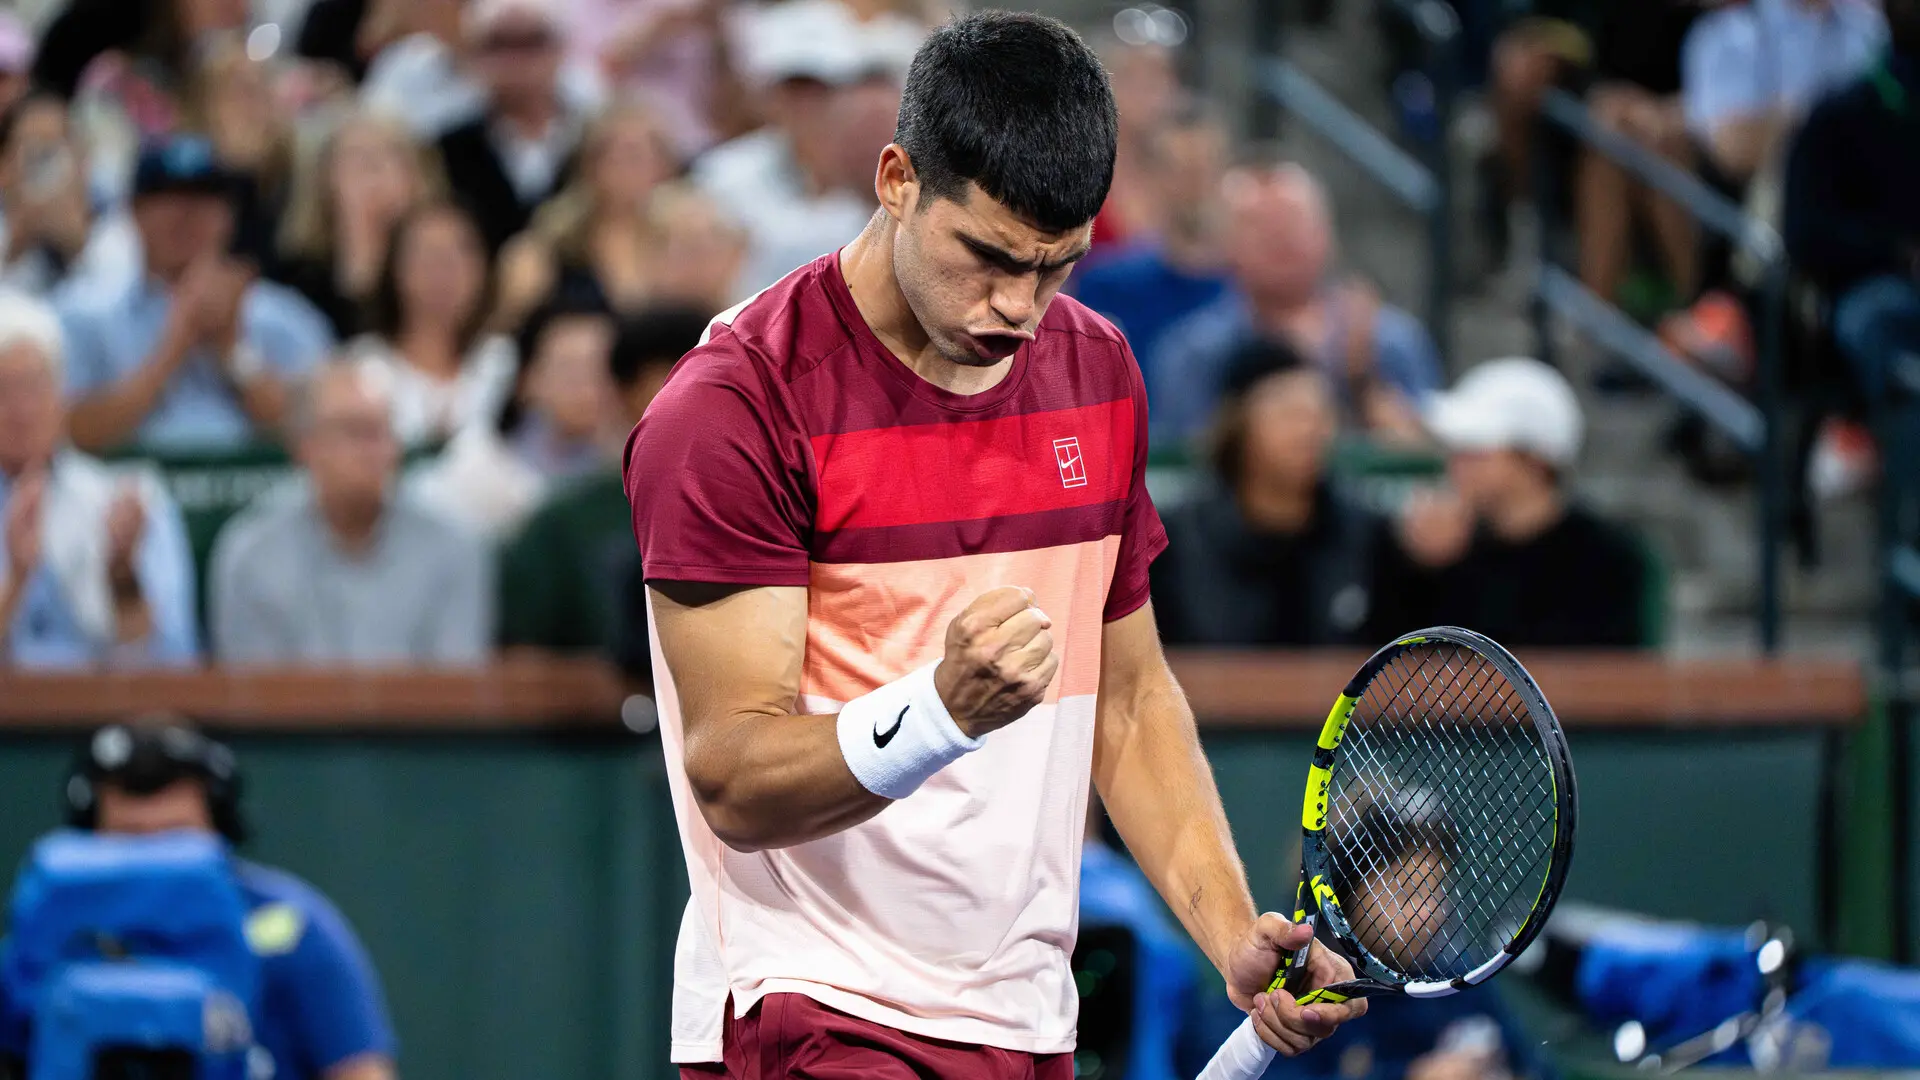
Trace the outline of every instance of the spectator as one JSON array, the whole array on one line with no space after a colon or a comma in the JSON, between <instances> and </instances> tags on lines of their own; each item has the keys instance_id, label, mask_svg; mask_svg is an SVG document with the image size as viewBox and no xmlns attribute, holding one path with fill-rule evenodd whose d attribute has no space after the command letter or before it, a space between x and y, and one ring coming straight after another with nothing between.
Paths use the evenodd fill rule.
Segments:
<instances>
[{"instance_id":1,"label":"spectator","mask_svg":"<svg viewBox=\"0 0 1920 1080\"><path fill-rule=\"evenodd\" d=\"M1329 378L1285 347L1253 338L1236 355L1216 425L1211 463L1215 487L1164 514L1170 547L1151 567L1153 600L1163 639L1169 644L1218 645L1323 646L1359 643L1367 627L1376 561L1390 542L1379 519L1336 493L1326 476L1326 456L1338 424Z\"/></svg>"},{"instance_id":2,"label":"spectator","mask_svg":"<svg viewBox=\"0 0 1920 1080\"><path fill-rule=\"evenodd\" d=\"M267 493L226 526L216 541L211 567L210 616L215 653L224 663L292 663L316 665L476 665L484 660L492 634L491 572L483 545L451 521L392 495L400 450L394 431L390 370L365 361L340 361L323 366L308 380L295 404L291 433L306 482L294 493Z\"/></svg>"},{"instance_id":3,"label":"spectator","mask_svg":"<svg viewBox=\"0 0 1920 1080\"><path fill-rule=\"evenodd\" d=\"M5 564L0 579L0 629L4 629L6 662L24 668L191 664L197 654L194 573L186 532L177 508L153 478L140 474L120 478L101 462L63 446L60 377L62 342L57 315L41 302L16 293L0 294L0 522L4 526Z\"/></svg>"},{"instance_id":4,"label":"spectator","mask_svg":"<svg viewBox=\"0 0 1920 1080\"><path fill-rule=\"evenodd\" d=\"M661 263L673 270L659 279L655 296L660 303L689 305L713 315L745 297L739 286L747 253L748 238L744 228L712 199L688 184L677 182L664 185L652 197L650 209L654 229L660 236Z\"/></svg>"},{"instance_id":5,"label":"spectator","mask_svg":"<svg viewBox=\"0 0 1920 1080\"><path fill-rule=\"evenodd\" d=\"M573 0L573 54L578 62L603 69L619 93L641 96L659 111L677 156L690 159L724 138L740 135L750 128L750 104L733 65L731 36L736 24L722 0Z\"/></svg>"},{"instance_id":6,"label":"spectator","mask_svg":"<svg viewBox=\"0 0 1920 1080\"><path fill-rule=\"evenodd\" d=\"M1697 144L1704 163L1730 189L1738 191L1775 157L1776 148L1819 98L1853 80L1875 62L1885 48L1886 28L1880 11L1866 0L1752 0L1748 3L1718 8L1702 17L1687 34L1683 56L1682 104L1688 129Z\"/></svg>"},{"instance_id":7,"label":"spectator","mask_svg":"<svg viewBox=\"0 0 1920 1080\"><path fill-rule=\"evenodd\" d=\"M1915 101L1920 101L1920 0L1886 0L1884 9L1892 43L1891 56L1862 79L1814 107L1790 150L1785 192L1784 229L1791 256L1833 296L1832 333L1867 398L1876 403L1892 398L1911 401L1920 387L1920 241L1920 140L1915 140Z\"/></svg>"},{"instance_id":8,"label":"spectator","mask_svg":"<svg viewBox=\"0 0 1920 1080\"><path fill-rule=\"evenodd\" d=\"M106 286L68 293L61 305L68 338L68 392L71 399L70 435L82 449L101 450L134 441L149 448L237 447L275 429L283 416L287 379L307 371L331 343L324 319L294 292L254 279L251 267L227 254L234 230L234 177L220 164L206 139L176 136L143 150L136 172L133 213L145 259L145 275L121 287Z\"/></svg>"},{"instance_id":9,"label":"spectator","mask_svg":"<svg viewBox=\"0 0 1920 1080\"><path fill-rule=\"evenodd\" d=\"M1546 93L1557 84L1570 84L1591 66L1598 13L1590 0L1537 0L1526 5L1524 15L1502 30L1494 40L1491 57L1489 98L1497 129L1498 201L1501 208L1531 200L1535 120ZM1504 214L1493 222L1502 249L1510 236Z\"/></svg>"},{"instance_id":10,"label":"spectator","mask_svg":"<svg viewBox=\"0 0 1920 1080\"><path fill-rule=\"evenodd\" d=\"M302 294L326 316L338 337L346 339L367 329L367 316L388 252L389 241L402 217L423 201L444 197L445 180L436 156L416 142L400 122L367 110L347 115L320 140L311 159L295 172L288 208L282 219L272 276Z\"/></svg>"},{"instance_id":11,"label":"spectator","mask_svg":"<svg viewBox=\"0 0 1920 1080\"><path fill-rule=\"evenodd\" d=\"M70 129L66 103L49 94L35 91L0 113L0 272L0 286L44 296L63 288L112 290L129 286L140 273L140 245L131 218L123 213L99 214L89 198L86 183L87 168L83 148Z\"/></svg>"},{"instance_id":12,"label":"spectator","mask_svg":"<svg viewBox=\"0 0 1920 1080\"><path fill-rule=\"evenodd\" d=\"M452 188L473 213L491 254L527 227L535 209L560 189L586 119L569 101L558 81L565 32L556 0L474 0L465 13L465 37L476 54L474 69L488 96L483 114L446 132L438 141Z\"/></svg>"},{"instance_id":13,"label":"spectator","mask_svg":"<svg viewBox=\"0 0 1920 1080\"><path fill-rule=\"evenodd\" d=\"M501 644L564 652L605 652L615 648L624 620L644 645L645 609L625 612L620 594L608 588L606 583L625 581L637 570L629 506L621 480L618 456L609 456L601 468L554 492L503 551L501 559ZM622 325L612 350L611 367L628 427L637 422L680 358L700 343L710 315L699 309L668 307L649 309Z\"/></svg>"},{"instance_id":14,"label":"spectator","mask_svg":"<svg viewBox=\"0 0 1920 1080\"><path fill-rule=\"evenodd\" d=\"M273 234L286 201L292 166L293 140L289 112L278 99L267 65L250 57L243 42L227 38L204 52L196 65L187 86L182 117L185 129L206 136L223 166L241 182L237 192L237 232L234 247L264 265L272 249Z\"/></svg>"},{"instance_id":15,"label":"spectator","mask_svg":"<svg viewBox=\"0 0 1920 1080\"><path fill-rule=\"evenodd\" d=\"M763 93L770 126L718 146L693 164L693 181L722 207L741 216L749 236L750 250L742 290L750 294L771 284L795 268L852 240L876 210L873 168L878 153L892 138L901 77L912 53L896 36L868 30L837 0L794 0L760 9L749 22L744 60L748 76Z\"/></svg>"},{"instance_id":16,"label":"spectator","mask_svg":"<svg viewBox=\"0 0 1920 1080\"><path fill-rule=\"evenodd\" d=\"M1102 258L1129 243L1146 239L1162 226L1161 217L1166 207L1162 200L1150 145L1178 106L1182 93L1172 50L1157 44L1128 45L1115 40L1100 50L1109 72L1120 123L1114 178L1107 199L1093 224L1094 251Z\"/></svg>"},{"instance_id":17,"label":"spectator","mask_svg":"<svg viewBox=\"0 0 1920 1080\"><path fill-rule=\"evenodd\" d=\"M347 350L353 357L375 361L389 371L398 436L408 446L444 441L470 425L493 423L512 394L517 360L508 339L484 332L491 289L489 257L476 225L462 209L445 202L426 202L407 212L394 227L369 312L370 332L349 343Z\"/></svg>"},{"instance_id":18,"label":"spectator","mask_svg":"<svg viewBox=\"0 0 1920 1080\"><path fill-rule=\"evenodd\" d=\"M1681 56L1684 39L1702 7L1694 0L1611 0L1601 6L1595 45L1595 79L1587 102L1596 123L1684 167L1692 167L1693 152L1681 103ZM1601 153L1583 150L1576 174L1575 196L1581 280L1586 287L1610 302L1615 299L1629 269L1636 224L1644 224L1652 234L1662 270L1681 301L1691 300L1697 290L1696 229L1685 209L1649 189Z\"/></svg>"},{"instance_id":19,"label":"spectator","mask_svg":"<svg viewBox=\"0 0 1920 1080\"><path fill-rule=\"evenodd\" d=\"M409 491L425 504L493 539L514 531L555 483L594 473L616 460L634 421L620 407L608 369L615 328L613 316L591 295L561 298L532 315L520 337L525 364L521 388L501 423L505 436L492 425L474 424L458 433L442 456L413 477Z\"/></svg>"},{"instance_id":20,"label":"spectator","mask_svg":"<svg viewBox=\"0 0 1920 1080\"><path fill-rule=\"evenodd\" d=\"M1230 170L1223 181L1228 259L1236 288L1226 296L1180 321L1162 335L1160 353L1150 360L1155 443L1186 444L1202 433L1218 401L1229 362L1244 341L1262 336L1285 342L1335 380L1343 416L1367 430L1403 439L1418 430L1415 409L1439 382L1439 357L1424 327L1409 313L1381 302L1371 288L1355 280L1338 281L1328 272L1333 251L1332 228L1323 190L1312 176L1295 164L1275 168Z\"/></svg>"},{"instance_id":21,"label":"spectator","mask_svg":"<svg viewBox=\"0 0 1920 1080\"><path fill-rule=\"evenodd\" d=\"M528 231L511 241L501 255L501 285L496 326L515 327L532 310L559 292L595 294L613 311L634 311L646 301L662 277L678 271L660 259L659 238L648 211L655 188L679 170L671 146L651 109L631 101L613 106L589 125L583 138L577 167L567 187L536 212Z\"/></svg>"},{"instance_id":22,"label":"spectator","mask_svg":"<svg viewBox=\"0 0 1920 1080\"><path fill-rule=\"evenodd\" d=\"M1230 285L1224 265L1219 184L1228 153L1228 135L1215 118L1191 103L1176 111L1142 144L1147 168L1161 212L1157 235L1117 248L1078 272L1075 297L1122 328L1138 357L1148 365L1159 355L1165 330L1185 316L1219 299ZM1150 366L1142 374L1152 384Z\"/></svg>"},{"instance_id":23,"label":"spectator","mask_svg":"<svg viewBox=\"0 0 1920 1080\"><path fill-rule=\"evenodd\" d=\"M1534 359L1512 358L1482 363L1434 401L1427 415L1434 435L1447 450L1450 490L1416 499L1400 524L1404 563L1383 575L1375 590L1376 614L1385 636L1435 624L1467 625L1513 647L1635 647L1645 642L1646 558L1634 539L1567 499L1564 481L1580 450L1584 422L1574 392L1562 375Z\"/></svg>"},{"instance_id":24,"label":"spectator","mask_svg":"<svg viewBox=\"0 0 1920 1080\"><path fill-rule=\"evenodd\" d=\"M494 18L502 4L477 0L367 0L372 4L358 30L372 60L362 86L363 105L406 121L418 137L432 142L456 127L480 118L487 111L488 85L483 73L489 57L463 30L463 9L471 7L466 23ZM584 115L596 111L604 97L604 87L595 69L573 63L561 63L557 88L566 113Z\"/></svg>"},{"instance_id":25,"label":"spectator","mask_svg":"<svg viewBox=\"0 0 1920 1080\"><path fill-rule=\"evenodd\" d=\"M32 83L65 98L73 98L90 76L118 86L118 95L128 106L138 129L149 136L171 130L172 99L189 74L196 51L221 33L245 29L250 15L247 0L71 0L43 31L33 66ZM104 56L110 57L109 71L97 71L93 65Z\"/></svg>"},{"instance_id":26,"label":"spectator","mask_svg":"<svg viewBox=\"0 0 1920 1080\"><path fill-rule=\"evenodd\" d=\"M254 1012L255 1036L277 1080L394 1080L396 1042L376 971L346 917L314 886L288 872L236 857L232 865L250 916L246 936L261 960L261 999ZM134 723L109 725L91 734L63 790L69 816L101 834L146 835L181 829L220 834L234 845L245 839L238 773L233 752L177 719L152 716Z\"/></svg>"}]
</instances>

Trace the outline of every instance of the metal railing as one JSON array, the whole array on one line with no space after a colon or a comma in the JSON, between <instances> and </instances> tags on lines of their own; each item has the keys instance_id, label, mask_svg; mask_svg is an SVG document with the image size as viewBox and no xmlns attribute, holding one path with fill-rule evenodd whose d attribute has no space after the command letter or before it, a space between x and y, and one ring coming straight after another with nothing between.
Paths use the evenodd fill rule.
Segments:
<instances>
[{"instance_id":1,"label":"metal railing","mask_svg":"<svg viewBox=\"0 0 1920 1080\"><path fill-rule=\"evenodd\" d=\"M1309 75L1270 49L1256 71L1261 97L1309 127L1402 204L1425 218L1429 259L1424 314L1428 329L1442 356L1451 358L1453 281L1452 277L1451 166L1447 137L1457 92L1457 45L1462 25L1456 12L1445 0L1388 0L1420 37L1425 47L1424 73L1432 88L1432 133L1420 142L1419 156L1401 147L1393 138L1346 106ZM1255 130L1268 126L1261 109L1256 109Z\"/></svg>"},{"instance_id":2,"label":"metal railing","mask_svg":"<svg viewBox=\"0 0 1920 1080\"><path fill-rule=\"evenodd\" d=\"M1760 565L1758 631L1761 648L1771 655L1779 645L1781 548L1784 536L1787 479L1782 440L1785 293L1789 274L1784 245L1778 233L1680 167L1598 124L1580 101L1564 91L1551 90L1543 101L1542 120L1563 130L1684 209L1701 226L1725 237L1763 269L1757 324L1757 403L1750 402L1678 357L1606 299L1591 292L1556 263L1553 212L1558 197L1554 159L1546 139L1537 140L1536 205L1541 210L1540 273L1534 293L1533 314L1539 358L1553 363L1552 317L1559 316L1622 359L1730 439L1755 461L1758 489L1756 530Z\"/></svg>"}]
</instances>

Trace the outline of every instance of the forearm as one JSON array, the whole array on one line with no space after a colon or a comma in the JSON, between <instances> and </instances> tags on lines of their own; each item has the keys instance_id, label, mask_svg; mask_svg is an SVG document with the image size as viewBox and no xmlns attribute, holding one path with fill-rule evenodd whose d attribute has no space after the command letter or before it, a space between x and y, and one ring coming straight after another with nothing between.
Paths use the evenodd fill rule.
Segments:
<instances>
[{"instance_id":1,"label":"forearm","mask_svg":"<svg viewBox=\"0 0 1920 1080\"><path fill-rule=\"evenodd\" d=\"M1104 684L1094 755L1094 777L1107 811L1140 867L1210 961L1224 973L1229 952L1257 915L1244 870L1237 854L1209 764L1202 750L1191 710L1163 660L1154 660L1155 670L1132 677L1130 692L1112 696Z\"/></svg>"},{"instance_id":2,"label":"forearm","mask_svg":"<svg viewBox=\"0 0 1920 1080\"><path fill-rule=\"evenodd\" d=\"M82 450L98 453L127 443L157 405L168 383L184 358L188 346L181 342L168 340L162 342L138 369L111 385L83 397L74 404L69 417L69 434L75 445Z\"/></svg>"},{"instance_id":3,"label":"forearm","mask_svg":"<svg viewBox=\"0 0 1920 1080\"><path fill-rule=\"evenodd\" d=\"M729 846L745 851L792 846L836 833L872 818L893 801L868 791L855 777L842 754L835 715L741 714L704 721L686 745L687 770L693 793L710 828Z\"/></svg>"}]
</instances>

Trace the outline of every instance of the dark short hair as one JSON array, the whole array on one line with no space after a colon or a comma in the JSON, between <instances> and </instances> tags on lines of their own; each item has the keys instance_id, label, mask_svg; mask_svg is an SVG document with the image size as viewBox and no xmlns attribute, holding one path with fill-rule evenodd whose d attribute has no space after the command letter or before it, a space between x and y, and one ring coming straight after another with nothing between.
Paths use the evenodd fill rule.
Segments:
<instances>
[{"instance_id":1,"label":"dark short hair","mask_svg":"<svg viewBox=\"0 0 1920 1080\"><path fill-rule=\"evenodd\" d=\"M377 282L366 306L366 324L372 333L391 343L401 327L403 316L397 278L403 239L424 220L439 216L448 216L459 220L475 240L482 263L481 295L466 326L462 328L459 344L463 357L481 337L492 308L494 285L493 257L474 215L460 203L449 200L429 199L415 205L400 217L391 228L388 245Z\"/></svg>"},{"instance_id":2,"label":"dark short hair","mask_svg":"<svg viewBox=\"0 0 1920 1080\"><path fill-rule=\"evenodd\" d=\"M924 194L959 201L969 181L1016 214L1052 231L1074 228L1092 220L1106 199L1113 175L1117 140L1117 112L1108 78L1096 55L1073 30L1053 19L1033 14L986 10L958 17L933 32L915 55L906 78L894 141L906 151Z\"/></svg>"},{"instance_id":3,"label":"dark short hair","mask_svg":"<svg viewBox=\"0 0 1920 1080\"><path fill-rule=\"evenodd\" d=\"M681 305L663 305L646 309L623 321L613 347L610 363L613 378L622 389L632 387L647 369L664 366L670 367L698 346L711 320L707 313L696 307Z\"/></svg>"},{"instance_id":4,"label":"dark short hair","mask_svg":"<svg viewBox=\"0 0 1920 1080\"><path fill-rule=\"evenodd\" d=\"M615 315L597 289L562 287L525 318L515 339L522 372L531 365L548 331L558 322L569 319L604 319L612 322Z\"/></svg>"},{"instance_id":5,"label":"dark short hair","mask_svg":"<svg viewBox=\"0 0 1920 1080\"><path fill-rule=\"evenodd\" d=\"M1237 489L1244 478L1246 445L1250 433L1246 402L1253 388L1271 376L1314 369L1290 344L1280 340L1254 336L1235 348L1226 366L1220 403L1206 441L1206 458L1221 483L1229 489Z\"/></svg>"}]
</instances>

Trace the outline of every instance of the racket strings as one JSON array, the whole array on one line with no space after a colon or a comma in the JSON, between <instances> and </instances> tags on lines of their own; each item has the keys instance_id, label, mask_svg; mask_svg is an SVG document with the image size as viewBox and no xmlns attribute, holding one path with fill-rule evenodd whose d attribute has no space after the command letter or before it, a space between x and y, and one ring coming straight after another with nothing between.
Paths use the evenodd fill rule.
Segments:
<instances>
[{"instance_id":1,"label":"racket strings","mask_svg":"<svg viewBox=\"0 0 1920 1080\"><path fill-rule=\"evenodd\" d=\"M1550 762L1525 700L1492 663L1464 646L1437 643L1411 649L1396 657L1370 682L1350 720L1333 772L1327 834L1335 889L1349 918L1353 936L1375 959L1406 977L1426 980L1455 978L1475 969L1501 950L1523 924L1544 880L1554 841L1554 789Z\"/></svg>"}]
</instances>

